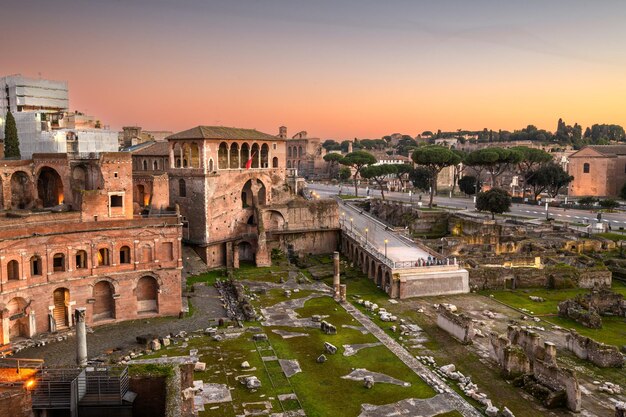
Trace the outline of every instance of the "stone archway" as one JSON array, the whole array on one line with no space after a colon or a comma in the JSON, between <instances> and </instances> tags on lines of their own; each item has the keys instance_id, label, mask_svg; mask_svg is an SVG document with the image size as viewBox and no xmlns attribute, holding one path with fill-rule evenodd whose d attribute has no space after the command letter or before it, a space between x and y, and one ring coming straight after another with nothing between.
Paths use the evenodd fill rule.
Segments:
<instances>
[{"instance_id":1,"label":"stone archway","mask_svg":"<svg viewBox=\"0 0 626 417\"><path fill-rule=\"evenodd\" d=\"M266 205L266 188L264 184L261 180L255 179L251 179L246 181L242 188L241 195L242 204L242 208L254 207L255 203L255 191L258 205ZM253 181L256 181L256 184L253 184Z\"/></svg>"},{"instance_id":2,"label":"stone archway","mask_svg":"<svg viewBox=\"0 0 626 417\"><path fill-rule=\"evenodd\" d=\"M94 301L93 306L93 321L97 321L115 318L115 302L113 297L114 291L112 284L105 280L103 280L96 283L93 288L93 297Z\"/></svg>"},{"instance_id":3,"label":"stone archway","mask_svg":"<svg viewBox=\"0 0 626 417\"><path fill-rule=\"evenodd\" d=\"M283 214L278 211L271 210L269 213L269 218L266 224L267 230L283 230L285 226L285 220Z\"/></svg>"},{"instance_id":4,"label":"stone archway","mask_svg":"<svg viewBox=\"0 0 626 417\"><path fill-rule=\"evenodd\" d=\"M51 207L64 203L64 195L63 184L60 176L57 171L49 167L44 167L40 170L37 182L37 189L38 197L41 201L44 208Z\"/></svg>"},{"instance_id":5,"label":"stone archway","mask_svg":"<svg viewBox=\"0 0 626 417\"><path fill-rule=\"evenodd\" d=\"M15 171L11 177L11 209L28 209L32 207L34 202L34 187L31 179L24 171Z\"/></svg>"},{"instance_id":6,"label":"stone archway","mask_svg":"<svg viewBox=\"0 0 626 417\"><path fill-rule=\"evenodd\" d=\"M254 262L255 258L255 254L254 249L251 243L246 241L242 241L236 246L238 246L238 250L239 260L242 261Z\"/></svg>"},{"instance_id":7,"label":"stone archway","mask_svg":"<svg viewBox=\"0 0 626 417\"><path fill-rule=\"evenodd\" d=\"M374 260L372 260L374 259L370 260L370 266L368 274L368 278L375 280L376 276L376 264Z\"/></svg>"},{"instance_id":8,"label":"stone archway","mask_svg":"<svg viewBox=\"0 0 626 417\"><path fill-rule=\"evenodd\" d=\"M136 289L137 307L137 313L147 313L158 312L158 291L159 287L155 278L150 276L144 276L138 280Z\"/></svg>"},{"instance_id":9,"label":"stone archway","mask_svg":"<svg viewBox=\"0 0 626 417\"><path fill-rule=\"evenodd\" d=\"M382 266L379 265L378 267L378 271L376 277L376 285L382 288L383 288L383 275Z\"/></svg>"},{"instance_id":10,"label":"stone archway","mask_svg":"<svg viewBox=\"0 0 626 417\"><path fill-rule=\"evenodd\" d=\"M384 285L383 287L384 291L390 293L391 291L391 282L392 284L391 273L388 271L386 271L384 275Z\"/></svg>"},{"instance_id":11,"label":"stone archway","mask_svg":"<svg viewBox=\"0 0 626 417\"><path fill-rule=\"evenodd\" d=\"M29 318L26 309L28 307L28 303L21 297L15 297L9 301L6 307L8 311L6 315L9 319L9 340L13 341L16 338L21 337L30 338L29 327Z\"/></svg>"}]
</instances>

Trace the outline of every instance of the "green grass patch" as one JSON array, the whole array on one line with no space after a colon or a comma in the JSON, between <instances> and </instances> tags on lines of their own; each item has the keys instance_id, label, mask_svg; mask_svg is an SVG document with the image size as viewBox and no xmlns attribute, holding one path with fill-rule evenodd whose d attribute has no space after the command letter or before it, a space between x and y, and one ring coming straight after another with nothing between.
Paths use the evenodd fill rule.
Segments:
<instances>
[{"instance_id":1,"label":"green grass patch","mask_svg":"<svg viewBox=\"0 0 626 417\"><path fill-rule=\"evenodd\" d=\"M544 289L525 289L519 290L481 291L481 295L489 295L493 294L495 299L515 308L528 310L548 322L567 329L574 329L581 334L603 343L619 346L623 345L626 338L626 321L619 317L602 317L603 329L590 329L570 319L558 317L558 306L559 302L572 298L579 294L585 294L590 290L582 289L550 290ZM626 296L626 285L614 280L612 290ZM534 302L528 296L536 296L544 298L546 302Z\"/></svg>"},{"instance_id":2,"label":"green grass patch","mask_svg":"<svg viewBox=\"0 0 626 417\"><path fill-rule=\"evenodd\" d=\"M595 234L595 236L602 237L607 239L612 240L617 242L618 241L626 240L626 234L615 233L611 232L606 232L608 233L601 233Z\"/></svg>"}]
</instances>

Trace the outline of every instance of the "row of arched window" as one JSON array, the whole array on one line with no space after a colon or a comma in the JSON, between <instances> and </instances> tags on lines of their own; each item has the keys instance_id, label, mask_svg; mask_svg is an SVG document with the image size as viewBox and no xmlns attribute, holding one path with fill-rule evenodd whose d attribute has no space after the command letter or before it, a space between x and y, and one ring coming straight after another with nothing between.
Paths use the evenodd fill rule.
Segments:
<instances>
[{"instance_id":1,"label":"row of arched window","mask_svg":"<svg viewBox=\"0 0 626 417\"><path fill-rule=\"evenodd\" d=\"M301 146L288 146L287 149L287 154L288 158L299 158L303 157L303 147Z\"/></svg>"},{"instance_id":2,"label":"row of arched window","mask_svg":"<svg viewBox=\"0 0 626 417\"><path fill-rule=\"evenodd\" d=\"M52 272L64 272L71 265L66 262L66 255L63 253L54 253L52 261ZM84 250L77 250L70 262L73 262L73 269L84 269L88 268L88 253ZM111 252L108 248L99 248L96 257L96 264L98 267L109 266L113 263ZM33 255L30 259L30 276L43 276L42 258L38 255ZM6 267L8 280L20 280L20 269L18 260L10 260ZM126 245L119 248L118 257L119 264L131 264L131 248ZM146 244L140 248L139 256L144 263L153 262L153 254L151 246ZM163 261L169 261L173 260L173 242L163 242Z\"/></svg>"},{"instance_id":3,"label":"row of arched window","mask_svg":"<svg viewBox=\"0 0 626 417\"><path fill-rule=\"evenodd\" d=\"M194 143L176 143L173 148L174 164L176 168L201 168L200 159L200 155L199 148L198 144Z\"/></svg>"}]
</instances>

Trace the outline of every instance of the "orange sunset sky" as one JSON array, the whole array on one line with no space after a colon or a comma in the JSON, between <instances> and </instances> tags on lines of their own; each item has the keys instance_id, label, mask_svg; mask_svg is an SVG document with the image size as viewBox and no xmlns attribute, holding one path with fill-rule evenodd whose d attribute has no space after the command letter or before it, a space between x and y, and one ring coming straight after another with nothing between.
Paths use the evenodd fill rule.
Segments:
<instances>
[{"instance_id":1,"label":"orange sunset sky","mask_svg":"<svg viewBox=\"0 0 626 417\"><path fill-rule=\"evenodd\" d=\"M247 127L275 134L279 125L287 125L291 134L301 130L322 138L374 138L395 132L415 135L425 130L483 129L518 129L530 123L554 132L559 116L569 124L613 123L626 125L626 3L622 1L586 1L568 0L534 1L353 1L67 0L44 1L4 0L0 8L3 24L0 52L0 76L15 73L69 81L71 108L95 115L113 128L135 123L149 130L182 130L199 124Z\"/></svg>"}]
</instances>

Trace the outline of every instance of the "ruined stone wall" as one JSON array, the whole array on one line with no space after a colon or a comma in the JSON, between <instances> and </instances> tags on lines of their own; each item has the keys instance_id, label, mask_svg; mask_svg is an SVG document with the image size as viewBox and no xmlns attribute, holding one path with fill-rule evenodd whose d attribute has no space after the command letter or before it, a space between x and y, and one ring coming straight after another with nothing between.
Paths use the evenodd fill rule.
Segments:
<instances>
[{"instance_id":1,"label":"ruined stone wall","mask_svg":"<svg viewBox=\"0 0 626 417\"><path fill-rule=\"evenodd\" d=\"M553 391L564 391L566 399L567 408L576 412L581 409L581 393L578 381L574 371L570 369L559 367L556 363L556 346L550 342L544 342L538 334L531 330L516 326L508 326L507 336L494 333L490 335L492 351L506 376L511 377L530 373L540 383Z\"/></svg>"},{"instance_id":2,"label":"ruined stone wall","mask_svg":"<svg viewBox=\"0 0 626 417\"><path fill-rule=\"evenodd\" d=\"M583 288L610 287L612 280L612 273L609 269L587 268L579 268L559 266L546 266L542 269L536 268L505 268L479 266L469 269L469 278L470 288L477 290L501 289L510 288Z\"/></svg>"},{"instance_id":3,"label":"ruined stone wall","mask_svg":"<svg viewBox=\"0 0 626 417\"><path fill-rule=\"evenodd\" d=\"M575 353L581 359L587 360L600 367L622 367L624 364L624 358L617 347L598 342L590 338L580 335L574 330L570 330L570 333L566 335L566 345L567 349Z\"/></svg>"},{"instance_id":4,"label":"ruined stone wall","mask_svg":"<svg viewBox=\"0 0 626 417\"><path fill-rule=\"evenodd\" d=\"M463 343L471 343L475 335L472 319L461 314L454 314L443 306L439 306L437 313L437 325Z\"/></svg>"},{"instance_id":5,"label":"ruined stone wall","mask_svg":"<svg viewBox=\"0 0 626 417\"><path fill-rule=\"evenodd\" d=\"M440 232L443 236L448 228L448 221L450 214L446 212L428 211L422 211L417 208L402 202L377 199L370 199L370 213L394 226L401 227L407 227L411 232L418 233Z\"/></svg>"}]
</instances>

